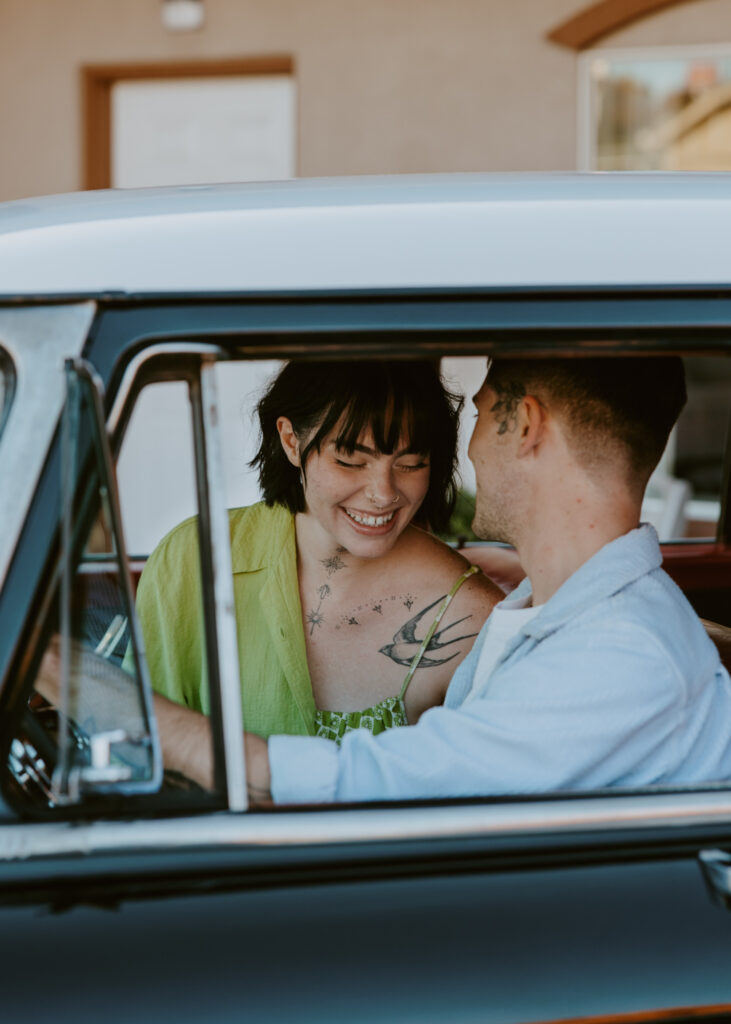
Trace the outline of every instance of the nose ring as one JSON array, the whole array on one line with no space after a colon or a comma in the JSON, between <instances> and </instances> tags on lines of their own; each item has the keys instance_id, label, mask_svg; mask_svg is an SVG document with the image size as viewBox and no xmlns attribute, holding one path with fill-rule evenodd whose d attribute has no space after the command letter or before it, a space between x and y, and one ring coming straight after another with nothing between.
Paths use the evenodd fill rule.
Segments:
<instances>
[{"instance_id":1,"label":"nose ring","mask_svg":"<svg viewBox=\"0 0 731 1024\"><path fill-rule=\"evenodd\" d=\"M373 495L367 494L368 499L375 507L380 508L385 508L394 503L398 501L398 495L393 497L384 503L380 504Z\"/></svg>"}]
</instances>

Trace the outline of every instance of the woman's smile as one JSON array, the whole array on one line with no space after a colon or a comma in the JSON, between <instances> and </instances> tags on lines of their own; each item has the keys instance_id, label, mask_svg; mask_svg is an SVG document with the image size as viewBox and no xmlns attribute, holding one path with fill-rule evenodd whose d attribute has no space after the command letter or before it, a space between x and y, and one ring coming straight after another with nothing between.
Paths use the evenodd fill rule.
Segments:
<instances>
[{"instance_id":1,"label":"woman's smile","mask_svg":"<svg viewBox=\"0 0 731 1024\"><path fill-rule=\"evenodd\" d=\"M391 528L398 510L394 509L392 512L378 514L365 512L349 508L342 508L346 515L351 521L356 529L362 532L381 534L389 532Z\"/></svg>"}]
</instances>

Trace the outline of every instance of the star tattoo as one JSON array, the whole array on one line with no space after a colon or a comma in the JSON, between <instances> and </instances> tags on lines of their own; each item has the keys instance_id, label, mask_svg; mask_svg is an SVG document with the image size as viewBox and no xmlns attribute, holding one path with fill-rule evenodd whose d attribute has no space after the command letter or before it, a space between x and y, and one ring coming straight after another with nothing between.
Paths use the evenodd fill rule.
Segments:
<instances>
[{"instance_id":1,"label":"star tattoo","mask_svg":"<svg viewBox=\"0 0 731 1024\"><path fill-rule=\"evenodd\" d=\"M307 621L310 626L310 635L312 635L316 626L320 626L325 622L324 618L319 609L314 609L307 614Z\"/></svg>"},{"instance_id":2,"label":"star tattoo","mask_svg":"<svg viewBox=\"0 0 731 1024\"><path fill-rule=\"evenodd\" d=\"M328 558L321 560L321 564L325 567L328 577L332 576L337 571L347 566L346 565L338 554L336 554Z\"/></svg>"}]
</instances>

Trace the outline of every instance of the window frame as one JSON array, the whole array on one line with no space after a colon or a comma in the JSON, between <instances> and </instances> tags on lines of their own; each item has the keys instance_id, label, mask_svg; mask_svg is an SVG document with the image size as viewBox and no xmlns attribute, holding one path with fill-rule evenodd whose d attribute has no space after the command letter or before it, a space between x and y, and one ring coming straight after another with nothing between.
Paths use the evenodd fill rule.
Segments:
<instances>
[{"instance_id":1,"label":"window frame","mask_svg":"<svg viewBox=\"0 0 731 1024\"><path fill-rule=\"evenodd\" d=\"M494 350L539 354L684 351L731 354L731 288L530 289L369 293L234 297L134 297L109 300L100 310L87 353L106 382L111 399L107 423L118 446L130 397L141 378L139 367L152 357L154 345L178 351L207 344L225 356L249 358L419 356L488 354ZM399 802L389 805L365 805L231 815L229 828L245 843L304 848L354 843L383 844L402 840L410 846L439 837L446 841L488 843L565 843L622 845L637 834L649 843L691 842L696 834L731 835L731 787L712 783L705 786L655 790L562 794L470 800ZM730 453L726 448L724 486L716 547L729 544ZM202 818L190 822L201 844L222 841L218 820Z\"/></svg>"},{"instance_id":2,"label":"window frame","mask_svg":"<svg viewBox=\"0 0 731 1024\"><path fill-rule=\"evenodd\" d=\"M725 43L702 45L696 44L661 46L640 46L632 48L619 48L601 47L584 50L578 55L577 66L577 170L584 172L597 171L597 156L593 131L596 114L592 81L592 64L599 59L610 61L643 61L684 60L726 58L731 59L731 44Z\"/></svg>"}]
</instances>

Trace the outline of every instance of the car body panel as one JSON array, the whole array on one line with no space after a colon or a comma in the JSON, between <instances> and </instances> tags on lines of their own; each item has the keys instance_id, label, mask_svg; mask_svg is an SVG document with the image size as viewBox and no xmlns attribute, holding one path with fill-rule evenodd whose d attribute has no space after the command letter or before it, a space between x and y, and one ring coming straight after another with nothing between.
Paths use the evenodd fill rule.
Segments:
<instances>
[{"instance_id":1,"label":"car body panel","mask_svg":"<svg viewBox=\"0 0 731 1024\"><path fill-rule=\"evenodd\" d=\"M15 800L0 816L0 955L6 976L3 1011L7 1019L273 1021L383 1020L424 1022L718 1019L731 1012L731 916L698 855L731 848L731 789L723 782L698 788L270 811L239 814L209 806L173 808L139 797L36 812ZM72 344L44 342L54 382L34 463L34 496L14 499L26 518L16 544L6 541L7 574L0 595L0 707L6 744L20 714L54 596L61 461L58 435L63 356L83 354L103 382L111 441L118 446L136 387L155 366L193 365L198 358L421 356L492 353L731 352L731 175L471 176L361 179L96 193L0 205L0 345L5 324L27 324L45 340L44 316L75 324ZM729 608L729 452L717 541L665 546L666 566L682 586L717 611Z\"/></svg>"},{"instance_id":2,"label":"car body panel","mask_svg":"<svg viewBox=\"0 0 731 1024\"><path fill-rule=\"evenodd\" d=\"M565 286L641 284L722 284L731 281L731 255L725 242L731 230L731 188L726 175L594 174L528 174L319 179L262 184L98 192L7 203L0 212L0 291L7 295L56 293L282 291L322 289Z\"/></svg>"},{"instance_id":3,"label":"car body panel","mask_svg":"<svg viewBox=\"0 0 731 1024\"><path fill-rule=\"evenodd\" d=\"M0 479L16 481L14 487L0 487L0 521L3 525L0 535L0 588L22 527L27 508L35 489L50 442L64 402L65 390L62 368L64 359L78 355L82 349L95 312L94 303L87 303L48 308L38 307L31 310L0 309L0 345L7 353L14 368L15 387L0 443Z\"/></svg>"}]
</instances>

